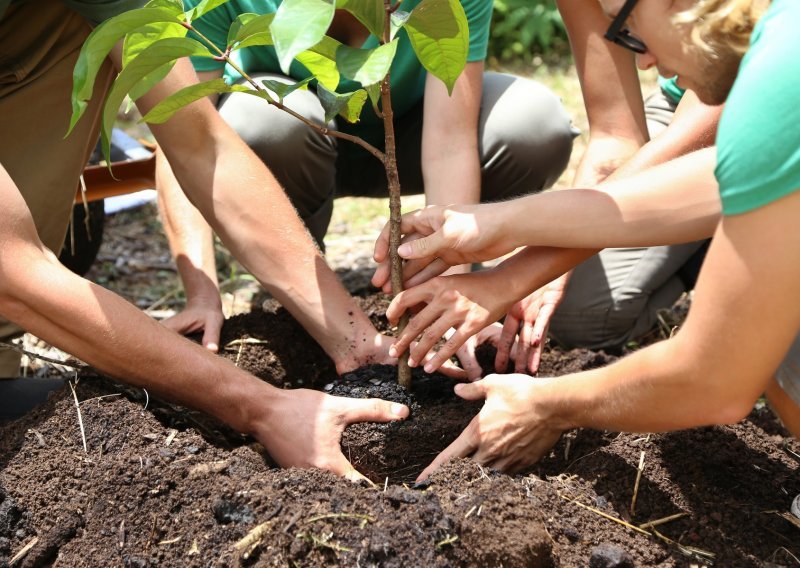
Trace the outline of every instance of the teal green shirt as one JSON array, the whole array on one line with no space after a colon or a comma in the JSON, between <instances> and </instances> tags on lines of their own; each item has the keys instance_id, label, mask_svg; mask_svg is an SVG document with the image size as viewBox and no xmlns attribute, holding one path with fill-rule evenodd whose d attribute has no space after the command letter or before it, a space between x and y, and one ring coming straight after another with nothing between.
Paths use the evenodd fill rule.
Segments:
<instances>
[{"instance_id":1,"label":"teal green shirt","mask_svg":"<svg viewBox=\"0 0 800 568\"><path fill-rule=\"evenodd\" d=\"M398 32L399 41L397 50L391 69L392 106L396 116L400 118L423 99L426 72L415 55L405 30ZM233 21L242 13L266 14L275 12L282 0L233 0L209 12L192 25L221 49L225 50L228 31ZM469 46L468 61L482 61L486 57L492 8L492 0L461 0L467 16L469 28ZM246 72L282 73L273 46L255 46L235 51L231 57ZM357 125L339 124L340 128L356 133L373 143L382 145L383 136L382 125L368 103L361 114L361 120ZM224 63L208 58L192 58L196 71L207 71L224 70L224 78L230 83L242 78L236 71ZM290 67L290 77L299 81L309 76L309 72L296 60ZM338 93L357 90L361 86L354 81L342 79L337 89ZM403 0L402 9L409 12L422 0ZM372 48L379 46L378 39L371 35L361 47ZM199 0L184 0L187 9L197 4Z\"/></svg>"},{"instance_id":2,"label":"teal green shirt","mask_svg":"<svg viewBox=\"0 0 800 568\"><path fill-rule=\"evenodd\" d=\"M677 76L669 78L665 78L659 75L658 80L658 84L662 91L670 98L673 103L678 104L686 91L677 85Z\"/></svg>"},{"instance_id":3,"label":"teal green shirt","mask_svg":"<svg viewBox=\"0 0 800 568\"><path fill-rule=\"evenodd\" d=\"M800 0L773 0L769 9L758 23L751 37L751 45L743 60L720 121L717 138L718 157L715 173L720 187L723 215L733 215L748 212L770 203L800 189L800 35L797 30L797 24L800 20Z\"/></svg>"}]
</instances>

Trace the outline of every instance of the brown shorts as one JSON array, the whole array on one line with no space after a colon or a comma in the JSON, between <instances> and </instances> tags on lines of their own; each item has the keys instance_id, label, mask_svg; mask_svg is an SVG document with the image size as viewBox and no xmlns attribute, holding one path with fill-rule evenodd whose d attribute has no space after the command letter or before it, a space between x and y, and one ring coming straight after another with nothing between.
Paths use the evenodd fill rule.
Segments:
<instances>
[{"instance_id":1,"label":"brown shorts","mask_svg":"<svg viewBox=\"0 0 800 568\"><path fill-rule=\"evenodd\" d=\"M72 70L83 42L91 29L87 21L57 0L13 3L0 20L0 161L18 187L30 210L41 241L57 254L64 240L80 175L95 143L98 133L102 96L112 79L112 67L109 61L99 73L94 95L84 116L69 137L65 138L71 113ZM0 350L0 377L17 375L19 370L19 355L10 351ZM0 318L0 340L5 341L21 332L19 328Z\"/></svg>"}]
</instances>

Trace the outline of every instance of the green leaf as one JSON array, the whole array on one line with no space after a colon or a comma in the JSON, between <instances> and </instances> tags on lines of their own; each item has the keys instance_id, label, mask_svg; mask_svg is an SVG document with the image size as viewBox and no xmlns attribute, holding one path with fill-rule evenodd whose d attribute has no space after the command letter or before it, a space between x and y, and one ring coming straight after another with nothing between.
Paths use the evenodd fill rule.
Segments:
<instances>
[{"instance_id":1,"label":"green leaf","mask_svg":"<svg viewBox=\"0 0 800 568\"><path fill-rule=\"evenodd\" d=\"M228 37L227 44L232 50L241 49L247 47L272 45L273 41L270 26L275 16L274 13L259 15L249 13L240 15L231 26Z\"/></svg>"},{"instance_id":2,"label":"green leaf","mask_svg":"<svg viewBox=\"0 0 800 568\"><path fill-rule=\"evenodd\" d=\"M279 7L270 28L281 70L288 75L291 62L298 54L314 46L321 41L333 19L335 7L334 0L284 0Z\"/></svg>"},{"instance_id":3,"label":"green leaf","mask_svg":"<svg viewBox=\"0 0 800 568\"><path fill-rule=\"evenodd\" d=\"M467 19L459 0L423 0L412 11L405 26L415 53L426 70L443 81L451 94L456 80L466 65L469 43Z\"/></svg>"},{"instance_id":4,"label":"green leaf","mask_svg":"<svg viewBox=\"0 0 800 568\"><path fill-rule=\"evenodd\" d=\"M308 50L298 55L296 59L308 70L310 74L326 87L331 90L335 90L339 84L340 78L340 74L337 68L335 60L330 59L311 50Z\"/></svg>"},{"instance_id":5,"label":"green leaf","mask_svg":"<svg viewBox=\"0 0 800 568\"><path fill-rule=\"evenodd\" d=\"M162 39L174 37L184 37L189 32L182 24L158 22L146 25L127 35L125 39L123 51L123 67L150 45ZM141 80L129 94L130 100L134 101L150 90L156 84L165 78L174 65L168 63ZM169 0L156 0L162 2Z\"/></svg>"},{"instance_id":6,"label":"green leaf","mask_svg":"<svg viewBox=\"0 0 800 568\"><path fill-rule=\"evenodd\" d=\"M152 124L160 124L167 121L176 112L189 104L212 94L226 93L230 91L229 87L223 78L217 78L212 80L192 85L184 88L171 95L160 102L154 107L142 118L140 122L146 122Z\"/></svg>"},{"instance_id":7,"label":"green leaf","mask_svg":"<svg viewBox=\"0 0 800 568\"><path fill-rule=\"evenodd\" d=\"M110 136L118 110L126 95L133 90L140 81L163 66L174 62L182 57L195 56L201 56L212 57L207 48L195 40L188 38L167 38L159 41L149 46L123 68L110 90L104 106L101 133L103 155L109 163L110 145Z\"/></svg>"},{"instance_id":8,"label":"green leaf","mask_svg":"<svg viewBox=\"0 0 800 568\"><path fill-rule=\"evenodd\" d=\"M368 95L375 113L379 118L383 118L383 114L378 105L381 99L381 86L378 82L374 84L365 86L365 90L367 91Z\"/></svg>"},{"instance_id":9,"label":"green leaf","mask_svg":"<svg viewBox=\"0 0 800 568\"><path fill-rule=\"evenodd\" d=\"M184 5L182 0L151 0L145 4L142 8L166 8L171 10L177 13L180 12L184 12Z\"/></svg>"},{"instance_id":10,"label":"green leaf","mask_svg":"<svg viewBox=\"0 0 800 568\"><path fill-rule=\"evenodd\" d=\"M373 49L357 49L341 44L336 53L336 63L341 74L345 77L365 85L369 85L381 82L388 73L397 49L397 40Z\"/></svg>"},{"instance_id":11,"label":"green leaf","mask_svg":"<svg viewBox=\"0 0 800 568\"><path fill-rule=\"evenodd\" d=\"M202 17L203 15L220 6L228 2L230 0L203 0L192 9L186 13L187 20L191 22Z\"/></svg>"},{"instance_id":12,"label":"green leaf","mask_svg":"<svg viewBox=\"0 0 800 568\"><path fill-rule=\"evenodd\" d=\"M315 78L313 77L309 77L301 81L289 84L275 80L261 80L262 84L277 95L281 104L287 96L296 90L299 89L307 88L307 84Z\"/></svg>"},{"instance_id":13,"label":"green leaf","mask_svg":"<svg viewBox=\"0 0 800 568\"><path fill-rule=\"evenodd\" d=\"M106 58L115 44L129 32L155 22L180 22L184 13L174 8L160 7L158 8L144 8L126 12L108 20L93 30L84 43L75 66L73 73L72 107L73 111L67 135L71 131L86 109L87 101L91 98L97 73Z\"/></svg>"},{"instance_id":14,"label":"green leaf","mask_svg":"<svg viewBox=\"0 0 800 568\"><path fill-rule=\"evenodd\" d=\"M382 38L384 29L384 18L385 14L383 0L336 0L336 8L340 8L349 12L354 16L369 30L371 34L378 38Z\"/></svg>"},{"instance_id":15,"label":"green leaf","mask_svg":"<svg viewBox=\"0 0 800 568\"><path fill-rule=\"evenodd\" d=\"M394 39L402 27L404 27L409 18L410 14L409 12L401 11L399 10L391 14L390 21L390 38Z\"/></svg>"},{"instance_id":16,"label":"green leaf","mask_svg":"<svg viewBox=\"0 0 800 568\"><path fill-rule=\"evenodd\" d=\"M317 94L325 112L325 119L327 123L334 118L337 114L341 116L349 122L353 123L358 122L363 106L367 99L368 95L366 90L362 89L352 92L341 94L330 91L320 84L317 88Z\"/></svg>"}]
</instances>

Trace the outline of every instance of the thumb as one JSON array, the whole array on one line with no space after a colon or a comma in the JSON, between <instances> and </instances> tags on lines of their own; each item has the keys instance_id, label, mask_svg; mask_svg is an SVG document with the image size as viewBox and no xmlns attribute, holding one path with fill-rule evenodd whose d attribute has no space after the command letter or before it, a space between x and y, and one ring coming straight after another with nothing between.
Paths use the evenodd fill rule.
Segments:
<instances>
[{"instance_id":1,"label":"thumb","mask_svg":"<svg viewBox=\"0 0 800 568\"><path fill-rule=\"evenodd\" d=\"M390 402L379 399L348 399L347 409L344 414L344 419L347 424L351 424L357 422L387 422L404 419L409 415L409 408L403 404Z\"/></svg>"},{"instance_id":2,"label":"thumb","mask_svg":"<svg viewBox=\"0 0 800 568\"><path fill-rule=\"evenodd\" d=\"M476 400L485 399L487 395L487 388L485 379L469 383L460 383L456 385L454 389L456 394L463 399L472 401Z\"/></svg>"},{"instance_id":3,"label":"thumb","mask_svg":"<svg viewBox=\"0 0 800 568\"><path fill-rule=\"evenodd\" d=\"M418 259L432 256L436 256L439 251L446 246L444 239L440 230L428 236L413 240L408 241L402 244L398 248L398 254L405 259Z\"/></svg>"}]
</instances>

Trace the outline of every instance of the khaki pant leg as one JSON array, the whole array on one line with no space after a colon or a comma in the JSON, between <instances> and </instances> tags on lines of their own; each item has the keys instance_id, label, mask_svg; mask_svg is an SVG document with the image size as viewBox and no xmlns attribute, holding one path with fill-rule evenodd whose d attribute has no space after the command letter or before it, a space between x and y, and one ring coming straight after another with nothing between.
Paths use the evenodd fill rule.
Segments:
<instances>
[{"instance_id":1,"label":"khaki pant leg","mask_svg":"<svg viewBox=\"0 0 800 568\"><path fill-rule=\"evenodd\" d=\"M102 100L112 77L112 66L108 61L98 75L94 96L84 116L69 137L65 139L71 113L72 71L80 49L91 28L85 20L56 0L11 4L0 22L0 161L19 189L29 207L41 241L57 254L63 244L80 176L97 138ZM0 350L0 377L18 375L20 355L12 351ZM0 341L6 341L21 334L20 328L0 318Z\"/></svg>"}]
</instances>

